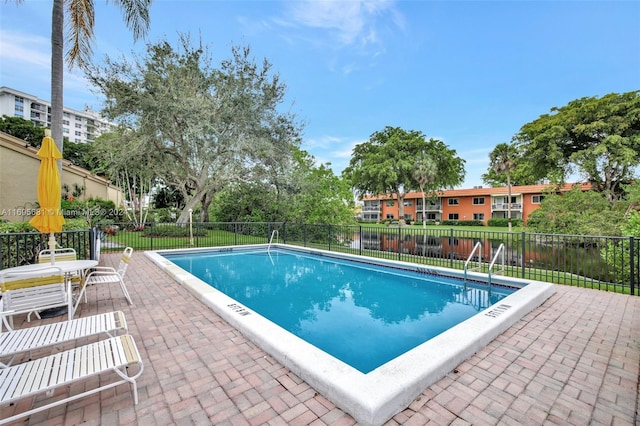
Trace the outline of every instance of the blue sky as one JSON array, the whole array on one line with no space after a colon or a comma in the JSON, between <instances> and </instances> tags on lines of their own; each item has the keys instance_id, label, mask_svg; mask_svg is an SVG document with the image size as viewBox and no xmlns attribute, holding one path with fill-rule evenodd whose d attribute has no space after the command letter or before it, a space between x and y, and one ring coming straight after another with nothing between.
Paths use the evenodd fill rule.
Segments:
<instances>
[{"instance_id":1,"label":"blue sky","mask_svg":"<svg viewBox=\"0 0 640 426\"><path fill-rule=\"evenodd\" d=\"M640 1L393 1L389 0L311 1L223 1L155 0L151 8L151 28L146 40L135 42L122 21L120 11L110 2L96 0L96 39L94 45L94 60L145 51L145 42L176 41L179 33L188 33L208 46L216 63L230 56L231 45L250 45L257 61L267 58L288 88L284 108L297 114L305 124L302 148L314 155L319 163L330 162L338 175L348 163L353 147L387 125L422 131L428 137L441 139L467 162L464 188L482 184L480 177L488 168L488 155L496 144L509 141L521 126L577 98L640 90ZM50 41L51 1L26 1L21 4L0 2L0 84L50 100ZM72 108L101 110L101 101L76 69L65 75L65 105Z\"/></svg>"}]
</instances>

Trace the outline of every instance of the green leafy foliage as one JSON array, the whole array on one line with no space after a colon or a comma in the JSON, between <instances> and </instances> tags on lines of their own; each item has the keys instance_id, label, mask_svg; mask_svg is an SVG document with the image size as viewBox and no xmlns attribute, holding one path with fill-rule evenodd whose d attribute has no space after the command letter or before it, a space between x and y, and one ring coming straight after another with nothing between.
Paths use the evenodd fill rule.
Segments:
<instances>
[{"instance_id":1,"label":"green leafy foliage","mask_svg":"<svg viewBox=\"0 0 640 426\"><path fill-rule=\"evenodd\" d=\"M404 197L407 192L421 188L425 191L432 192L461 184L465 177L464 165L465 161L457 157L456 151L448 148L443 142L432 138L427 141L424 134L418 131L407 131L398 127L387 126L383 130L373 133L368 141L354 147L351 160L343 175L361 195L397 194L399 204L399 217L404 218ZM435 163L437 172L434 176L427 164L423 164L424 172L416 173L416 158L428 158Z\"/></svg>"},{"instance_id":2,"label":"green leafy foliage","mask_svg":"<svg viewBox=\"0 0 640 426\"><path fill-rule=\"evenodd\" d=\"M113 201L90 197L88 200L61 200L61 208L66 219L75 218L81 219L90 226L107 222L107 221L118 222L123 220L123 212L117 209Z\"/></svg>"},{"instance_id":3,"label":"green leafy foliage","mask_svg":"<svg viewBox=\"0 0 640 426\"><path fill-rule=\"evenodd\" d=\"M603 195L593 191L583 191L576 185L572 190L561 194L550 192L546 194L539 208L530 214L527 221L527 229L531 232L551 234L588 235L616 236L621 234L620 226L624 212L612 207Z\"/></svg>"},{"instance_id":4,"label":"green leafy foliage","mask_svg":"<svg viewBox=\"0 0 640 426\"><path fill-rule=\"evenodd\" d=\"M220 222L274 222L284 221L315 224L321 223L346 224L354 223L354 200L348 182L334 174L328 165L315 166L315 159L306 152L294 146L293 151L293 159L289 167L267 181L237 184L218 193L210 210L211 217Z\"/></svg>"},{"instance_id":5,"label":"green leafy foliage","mask_svg":"<svg viewBox=\"0 0 640 426\"><path fill-rule=\"evenodd\" d=\"M508 218L492 218L487 221L487 226L494 227L508 227L509 222ZM512 218L511 220L512 226L517 227L521 227L523 224L523 220L518 218Z\"/></svg>"},{"instance_id":6,"label":"green leafy foliage","mask_svg":"<svg viewBox=\"0 0 640 426\"><path fill-rule=\"evenodd\" d=\"M40 147L42 140L44 137L44 128L36 125L32 121L23 119L22 117L11 117L4 115L0 119L0 131L4 132L25 141L30 145L36 147Z\"/></svg>"},{"instance_id":7,"label":"green leafy foliage","mask_svg":"<svg viewBox=\"0 0 640 426\"><path fill-rule=\"evenodd\" d=\"M600 254L603 260L607 265L608 269L614 273L616 283L628 284L631 278L631 261L630 252L632 241L634 245L634 254L636 257L640 255L640 213L635 210L630 211L626 222L622 227L622 236L627 237L616 242L608 242L606 248L601 249Z\"/></svg>"},{"instance_id":8,"label":"green leafy foliage","mask_svg":"<svg viewBox=\"0 0 640 426\"><path fill-rule=\"evenodd\" d=\"M483 221L479 220L444 220L441 225L450 226L480 226L480 227L484 226L484 225Z\"/></svg>"},{"instance_id":9,"label":"green leafy foliage","mask_svg":"<svg viewBox=\"0 0 640 426\"><path fill-rule=\"evenodd\" d=\"M193 48L189 35L181 35L179 45L175 48L166 41L148 45L144 56L122 61L107 60L105 66L93 69L89 74L90 81L102 91L106 99L105 115L126 125L127 129L118 135L116 145L123 147L110 164L111 173L117 173L126 168L129 174L137 173L143 164L151 177L180 192L184 202L177 222L187 223L190 211L200 206L200 222L208 221L209 208L218 192L238 183L271 181L275 170L280 170L291 156L291 147L299 144L300 125L293 114L280 107L287 89L268 61L254 62L249 47L231 47L231 57L214 66L208 50L200 44Z\"/></svg>"},{"instance_id":10,"label":"green leafy foliage","mask_svg":"<svg viewBox=\"0 0 640 426\"><path fill-rule=\"evenodd\" d=\"M608 201L612 204L622 192L621 185L632 178L636 166L640 165L640 90L621 94L613 93L600 97L586 97L569 102L565 107L552 108L550 114L544 114L532 122L525 124L514 138L519 150L519 155L526 161L530 184L545 178L555 183L563 182L571 172L576 171L584 176L593 186L595 190L604 194Z\"/></svg>"}]
</instances>

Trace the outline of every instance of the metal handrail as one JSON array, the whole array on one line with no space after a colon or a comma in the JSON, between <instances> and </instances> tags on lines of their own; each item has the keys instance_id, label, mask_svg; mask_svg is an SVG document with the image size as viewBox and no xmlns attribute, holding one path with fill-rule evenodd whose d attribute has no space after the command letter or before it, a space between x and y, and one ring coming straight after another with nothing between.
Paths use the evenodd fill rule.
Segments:
<instances>
[{"instance_id":1,"label":"metal handrail","mask_svg":"<svg viewBox=\"0 0 640 426\"><path fill-rule=\"evenodd\" d=\"M504 252L505 244L501 243L496 252L489 266L488 275L488 285L491 286L491 272L496 261L501 254L501 260L502 268L501 270L496 272L496 274L500 273L504 273L505 269L505 263Z\"/></svg>"},{"instance_id":2,"label":"metal handrail","mask_svg":"<svg viewBox=\"0 0 640 426\"><path fill-rule=\"evenodd\" d=\"M277 229L273 231L270 238L267 250L268 253L270 250L271 245L274 238L274 235L278 240L279 238L279 233Z\"/></svg>"},{"instance_id":3,"label":"metal handrail","mask_svg":"<svg viewBox=\"0 0 640 426\"><path fill-rule=\"evenodd\" d=\"M473 257L476 250L480 250L481 250L482 246L482 244L479 240L474 246L470 254L464 264L464 280L466 285L467 277L467 271L470 270L474 270L481 269L481 252L479 251L478 254L478 266L470 269L468 269L468 265L471 261Z\"/></svg>"}]
</instances>

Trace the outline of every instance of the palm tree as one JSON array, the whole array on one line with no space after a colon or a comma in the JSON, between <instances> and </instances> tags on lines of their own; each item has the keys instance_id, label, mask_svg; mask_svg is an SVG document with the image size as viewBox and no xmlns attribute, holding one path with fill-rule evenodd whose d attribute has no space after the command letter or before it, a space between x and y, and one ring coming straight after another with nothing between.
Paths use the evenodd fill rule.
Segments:
<instances>
[{"instance_id":1,"label":"palm tree","mask_svg":"<svg viewBox=\"0 0 640 426\"><path fill-rule=\"evenodd\" d=\"M66 58L69 67L76 65L82 69L90 63L94 38L95 10L93 1L71 0L53 0L51 44L52 42L51 69L51 129L53 138L60 151L63 152L63 104L64 44L68 43ZM135 41L147 34L149 26L149 10L152 0L112 0L122 10L124 22L133 33ZM65 18L69 20L66 28L66 35L64 34ZM62 164L60 159L57 165L61 173ZM15 0L19 4L24 0Z\"/></svg>"},{"instance_id":2,"label":"palm tree","mask_svg":"<svg viewBox=\"0 0 640 426\"><path fill-rule=\"evenodd\" d=\"M417 158L414 167L413 176L418 185L420 190L422 193L422 217L423 229L426 229L426 195L425 190L430 182L431 182L435 179L437 172L437 166L435 161L429 156L423 153Z\"/></svg>"},{"instance_id":3,"label":"palm tree","mask_svg":"<svg viewBox=\"0 0 640 426\"><path fill-rule=\"evenodd\" d=\"M508 201L507 205L508 211L508 231L512 232L511 209L511 172L515 169L516 165L517 151L515 145L504 143L499 143L490 154L490 166L497 174L505 174L507 179L508 195Z\"/></svg>"}]
</instances>

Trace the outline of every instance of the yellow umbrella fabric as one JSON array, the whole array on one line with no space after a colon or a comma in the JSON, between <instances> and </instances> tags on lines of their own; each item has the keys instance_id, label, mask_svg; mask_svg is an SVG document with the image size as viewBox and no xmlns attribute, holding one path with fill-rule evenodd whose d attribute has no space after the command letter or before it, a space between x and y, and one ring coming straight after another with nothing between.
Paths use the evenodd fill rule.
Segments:
<instances>
[{"instance_id":1,"label":"yellow umbrella fabric","mask_svg":"<svg viewBox=\"0 0 640 426\"><path fill-rule=\"evenodd\" d=\"M47 129L40 149L37 154L41 161L38 175L37 196L40 207L36 215L31 219L29 223L41 232L50 234L50 239L49 244L52 251L55 247L55 241L53 233L62 231L62 228L65 221L60 208L61 198L61 185L60 176L57 164L57 160L63 158L54 141L50 136L50 131Z\"/></svg>"}]
</instances>

